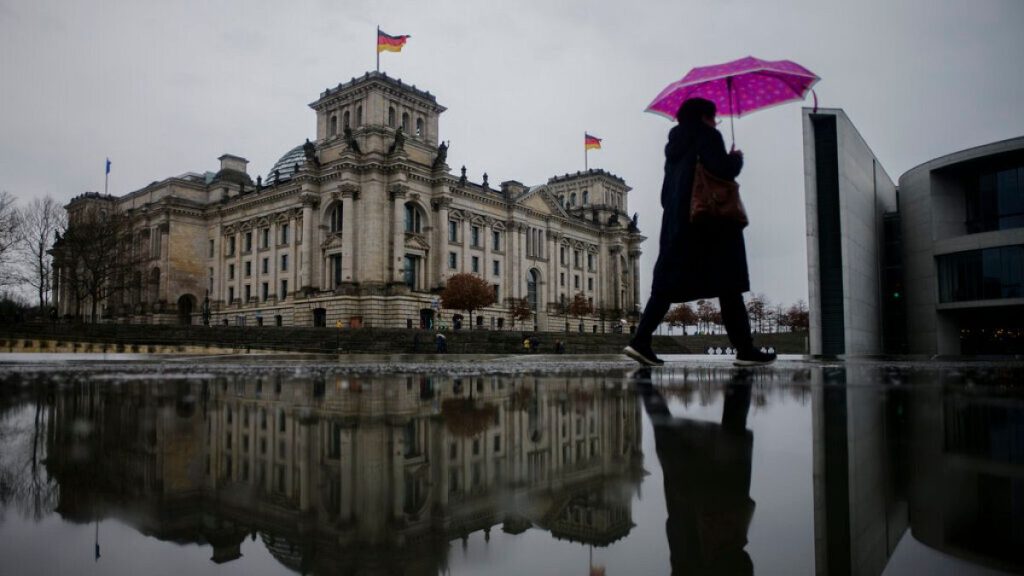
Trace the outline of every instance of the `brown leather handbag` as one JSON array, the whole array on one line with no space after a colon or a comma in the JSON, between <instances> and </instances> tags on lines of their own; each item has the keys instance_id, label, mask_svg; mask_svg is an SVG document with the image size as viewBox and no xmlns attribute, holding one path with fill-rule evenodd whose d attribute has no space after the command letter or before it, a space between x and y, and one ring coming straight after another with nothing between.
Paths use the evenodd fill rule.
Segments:
<instances>
[{"instance_id":1,"label":"brown leather handbag","mask_svg":"<svg viewBox=\"0 0 1024 576\"><path fill-rule=\"evenodd\" d=\"M737 223L744 227L748 225L749 221L739 193L739 185L735 181L719 178L705 169L698 157L695 170L690 207L690 222L715 221L729 221Z\"/></svg>"}]
</instances>

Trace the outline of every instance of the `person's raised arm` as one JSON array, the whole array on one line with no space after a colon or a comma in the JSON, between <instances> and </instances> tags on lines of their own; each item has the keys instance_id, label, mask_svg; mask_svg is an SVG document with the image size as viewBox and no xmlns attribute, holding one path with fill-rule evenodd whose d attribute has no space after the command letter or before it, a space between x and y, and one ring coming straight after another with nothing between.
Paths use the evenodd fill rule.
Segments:
<instances>
[{"instance_id":1,"label":"person's raised arm","mask_svg":"<svg viewBox=\"0 0 1024 576\"><path fill-rule=\"evenodd\" d=\"M727 153L724 145L724 141L720 133L713 129L707 129L698 140L698 153L703 166L714 175L720 178L731 180L735 179L741 171L743 166L743 157L741 152L737 151Z\"/></svg>"}]
</instances>

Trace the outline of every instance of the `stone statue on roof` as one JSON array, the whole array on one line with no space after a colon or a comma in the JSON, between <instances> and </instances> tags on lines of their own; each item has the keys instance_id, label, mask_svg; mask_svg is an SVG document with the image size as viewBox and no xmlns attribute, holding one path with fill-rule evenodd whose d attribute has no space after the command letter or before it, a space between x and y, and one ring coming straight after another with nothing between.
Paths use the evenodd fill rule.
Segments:
<instances>
[{"instance_id":1,"label":"stone statue on roof","mask_svg":"<svg viewBox=\"0 0 1024 576\"><path fill-rule=\"evenodd\" d=\"M432 165L432 169L438 169L445 165L447 157L448 149L448 144L442 141L438 148L438 152Z\"/></svg>"},{"instance_id":2,"label":"stone statue on roof","mask_svg":"<svg viewBox=\"0 0 1024 576\"><path fill-rule=\"evenodd\" d=\"M355 138L351 127L346 126L344 129L344 138L348 149L358 154L362 154L360 146L358 142Z\"/></svg>"}]
</instances>

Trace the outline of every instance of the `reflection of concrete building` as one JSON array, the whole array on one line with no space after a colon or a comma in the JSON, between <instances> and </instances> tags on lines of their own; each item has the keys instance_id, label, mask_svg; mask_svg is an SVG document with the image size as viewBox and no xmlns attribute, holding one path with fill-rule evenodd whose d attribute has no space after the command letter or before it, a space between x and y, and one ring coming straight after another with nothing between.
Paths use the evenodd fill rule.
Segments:
<instances>
[{"instance_id":1,"label":"reflection of concrete building","mask_svg":"<svg viewBox=\"0 0 1024 576\"><path fill-rule=\"evenodd\" d=\"M97 515L121 515L144 532L176 541L211 542L214 562L236 559L242 538L258 531L268 549L283 563L297 570L329 572L342 568L386 572L389 566L411 566L409 573L435 573L444 564L448 541L497 526L513 534L535 526L558 536L603 547L631 531L631 502L640 471L640 434L638 406L633 395L620 387L578 378L505 379L488 377L454 379L417 377L367 380L345 377L309 381L225 379L98 392L97 387L70 390L57 396L49 473L62 485L60 513L83 521ZM472 398L473 412L447 413L446 400ZM82 422L92 420L95 434L81 438ZM468 421L475 427L473 436L462 435Z\"/></svg>"},{"instance_id":2,"label":"reflection of concrete building","mask_svg":"<svg viewBox=\"0 0 1024 576\"><path fill-rule=\"evenodd\" d=\"M935 373L888 373L883 387L846 385L879 377L879 373L862 368L828 368L811 373L814 382L812 412L813 432L815 552L817 573L874 576L883 573L901 540L910 537L930 548L968 562L1014 572L1024 569L1024 535L1019 527L1024 490L1024 443L1024 406L1018 398L1001 398L982 388L1018 382L1019 374L987 375L981 390L969 390L965 385L973 376L960 374L937 379Z\"/></svg>"},{"instance_id":3,"label":"reflection of concrete building","mask_svg":"<svg viewBox=\"0 0 1024 576\"><path fill-rule=\"evenodd\" d=\"M812 353L855 355L881 353L954 354L1018 354L1024 352L1024 137L989 144L947 155L913 168L900 177L897 191L842 110L804 110L804 125L809 284Z\"/></svg>"},{"instance_id":4,"label":"reflection of concrete building","mask_svg":"<svg viewBox=\"0 0 1024 576\"><path fill-rule=\"evenodd\" d=\"M134 236L127 241L141 266L123 294L111 295L104 303L104 315L136 322L189 322L208 294L215 322L264 319L290 325L368 324L380 327L402 327L430 320L435 294L454 273L475 273L494 285L499 303L479 312L481 325L495 328L506 319L508 298L525 298L535 311L540 329L561 328L566 320L562 305L581 293L608 316L633 313L639 301L639 261L642 236L627 216L629 187L619 178L600 169L554 177L543 184L528 187L512 179L492 188L485 173L480 184L450 173L446 162L448 146L442 142L439 120L445 108L429 93L375 71L322 92L310 106L316 113L316 140L290 149L263 178L252 181L245 158L223 154L218 172L189 173L159 181L118 198L85 193L67 206L72 221L85 205L100 204L132 215ZM54 295L61 314L76 313L65 282Z\"/></svg>"}]
</instances>

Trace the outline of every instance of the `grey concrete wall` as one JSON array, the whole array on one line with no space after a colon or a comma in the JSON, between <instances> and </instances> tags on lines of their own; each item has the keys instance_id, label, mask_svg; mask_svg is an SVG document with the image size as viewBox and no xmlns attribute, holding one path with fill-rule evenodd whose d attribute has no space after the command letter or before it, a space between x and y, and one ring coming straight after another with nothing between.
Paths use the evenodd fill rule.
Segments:
<instances>
[{"instance_id":1,"label":"grey concrete wall","mask_svg":"<svg viewBox=\"0 0 1024 576\"><path fill-rule=\"evenodd\" d=\"M819 109L816 113L836 116L838 155L841 239L843 268L843 295L846 355L868 355L882 353L881 297L882 237L882 220L884 212L896 210L896 187L855 126L841 109ZM817 198L814 151L814 135L810 117L814 110L805 108L803 112L805 159L805 193L807 209L809 295L811 314L811 354L821 352L819 278L818 264Z\"/></svg>"}]
</instances>

